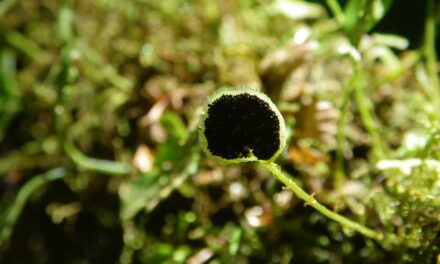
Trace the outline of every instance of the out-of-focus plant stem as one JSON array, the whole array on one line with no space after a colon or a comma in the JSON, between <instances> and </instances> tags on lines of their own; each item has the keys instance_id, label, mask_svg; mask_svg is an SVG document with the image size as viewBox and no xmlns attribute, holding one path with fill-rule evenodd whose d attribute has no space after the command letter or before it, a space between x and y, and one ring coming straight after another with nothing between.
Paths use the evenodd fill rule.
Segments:
<instances>
[{"instance_id":1,"label":"out-of-focus plant stem","mask_svg":"<svg viewBox=\"0 0 440 264\"><path fill-rule=\"evenodd\" d=\"M350 79L344 87L342 103L340 107L340 115L338 121L338 129L336 137L337 142L336 157L336 166L334 178L336 187L340 192L345 181L344 162L344 145L346 138L346 126L347 110L350 100L350 95L354 90L355 96L355 100L358 107L364 125L371 139L373 155L376 160L379 160L385 157L385 151L381 140L377 131L377 126L370 108L370 104L365 93L363 75L359 59L351 58L354 66L354 71Z\"/></svg>"},{"instance_id":2,"label":"out-of-focus plant stem","mask_svg":"<svg viewBox=\"0 0 440 264\"><path fill-rule=\"evenodd\" d=\"M337 0L326 0L326 2L330 9L333 14L340 25L343 25L345 17L342 9Z\"/></svg>"},{"instance_id":3,"label":"out-of-focus plant stem","mask_svg":"<svg viewBox=\"0 0 440 264\"><path fill-rule=\"evenodd\" d=\"M0 246L7 242L14 228L15 224L23 209L26 203L29 198L37 189L46 184L50 182L61 178L65 176L66 172L64 168L56 168L49 171L43 174L35 176L28 181L20 190L9 210L6 213L2 221L2 226L0 230Z\"/></svg>"},{"instance_id":4,"label":"out-of-focus plant stem","mask_svg":"<svg viewBox=\"0 0 440 264\"><path fill-rule=\"evenodd\" d=\"M97 172L102 173L114 175L124 175L128 174L133 170L130 165L121 163L107 160L103 160L89 157L86 156L77 149L73 144L66 142L64 145L64 149L66 153L72 160L75 164L81 168L88 170Z\"/></svg>"},{"instance_id":5,"label":"out-of-focus plant stem","mask_svg":"<svg viewBox=\"0 0 440 264\"><path fill-rule=\"evenodd\" d=\"M358 61L354 61L355 67L355 73L354 73L357 77L355 82L353 83L354 87L355 97L356 103L359 109L360 115L364 125L371 139L373 155L376 160L379 160L385 158L384 145L378 133L378 128L377 123L371 110L371 103L365 93L365 84L360 62Z\"/></svg>"},{"instance_id":6,"label":"out-of-focus plant stem","mask_svg":"<svg viewBox=\"0 0 440 264\"><path fill-rule=\"evenodd\" d=\"M425 29L423 49L422 51L424 56L426 60L427 69L432 89L435 93L436 97L437 108L440 100L440 83L438 75L437 65L436 42L436 15L439 10L434 0L428 0L427 8L426 12L427 16L425 23Z\"/></svg>"},{"instance_id":7,"label":"out-of-focus plant stem","mask_svg":"<svg viewBox=\"0 0 440 264\"><path fill-rule=\"evenodd\" d=\"M337 190L341 192L343 184L345 179L344 164L344 153L345 145L344 147L346 132L346 122L348 110L348 106L350 101L350 96L354 82L356 82L356 78L358 78L358 75L352 75L351 79L347 83L344 87L342 103L340 107L340 113L337 126L338 126L336 138L337 143L336 156L336 167L334 181Z\"/></svg>"}]
</instances>

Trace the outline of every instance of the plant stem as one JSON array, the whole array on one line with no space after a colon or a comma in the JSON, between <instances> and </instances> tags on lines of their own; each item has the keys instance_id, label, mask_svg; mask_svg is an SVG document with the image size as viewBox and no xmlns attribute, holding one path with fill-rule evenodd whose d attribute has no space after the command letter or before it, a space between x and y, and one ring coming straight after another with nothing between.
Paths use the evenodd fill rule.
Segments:
<instances>
[{"instance_id":1,"label":"plant stem","mask_svg":"<svg viewBox=\"0 0 440 264\"><path fill-rule=\"evenodd\" d=\"M344 164L344 145L346 133L346 126L347 110L350 100L350 95L352 91L353 83L357 81L358 75L354 74L353 75L344 87L342 103L340 107L340 114L338 119L336 141L337 141L336 158L336 166L334 178L336 189L339 191L341 191L345 179Z\"/></svg>"},{"instance_id":2,"label":"plant stem","mask_svg":"<svg viewBox=\"0 0 440 264\"><path fill-rule=\"evenodd\" d=\"M365 93L365 87L360 63L358 61L354 61L355 69L355 75L357 75L356 81L353 83L354 87L355 97L356 103L359 109L360 115L364 125L371 139L373 149L373 153L374 157L378 160L385 158L385 152L383 148L382 140L377 132L377 128L376 121L370 109L371 103L369 102Z\"/></svg>"},{"instance_id":3,"label":"plant stem","mask_svg":"<svg viewBox=\"0 0 440 264\"><path fill-rule=\"evenodd\" d=\"M326 2L334 16L340 25L342 26L344 22L345 17L342 9L337 0L326 0Z\"/></svg>"},{"instance_id":4,"label":"plant stem","mask_svg":"<svg viewBox=\"0 0 440 264\"><path fill-rule=\"evenodd\" d=\"M87 170L94 171L100 173L115 175L125 175L129 174L132 170L131 166L127 164L116 162L114 161L98 159L89 157L80 152L72 143L64 142L64 148L65 152L77 166Z\"/></svg>"},{"instance_id":5,"label":"plant stem","mask_svg":"<svg viewBox=\"0 0 440 264\"><path fill-rule=\"evenodd\" d=\"M344 86L343 97L340 109L340 115L338 121L338 128L336 138L337 142L336 157L336 166L334 178L336 188L339 192L343 185L345 177L344 166L344 145L346 133L346 126L347 110L350 100L350 95L354 89L356 103L358 107L362 121L371 139L374 158L379 160L385 157L385 152L383 146L382 141L377 132L377 125L373 115L370 109L371 104L365 94L365 88L363 79L363 75L360 63L356 58L352 58L352 62L354 66L354 71L350 79Z\"/></svg>"},{"instance_id":6,"label":"plant stem","mask_svg":"<svg viewBox=\"0 0 440 264\"><path fill-rule=\"evenodd\" d=\"M288 175L284 173L278 165L272 162L260 162L264 166L279 180L282 182L291 190L301 199L327 217L337 222L343 226L347 228L351 229L360 233L367 237L380 241L384 240L384 235L381 233L368 228L330 210L323 205L318 202L315 198L307 193L292 180Z\"/></svg>"},{"instance_id":7,"label":"plant stem","mask_svg":"<svg viewBox=\"0 0 440 264\"><path fill-rule=\"evenodd\" d=\"M32 194L39 188L47 183L61 178L65 176L66 172L64 168L55 168L43 174L34 177L27 182L19 191L13 203L9 209L6 213L2 222L2 226L0 230L0 246L7 242L14 228L15 224L19 217L27 201Z\"/></svg>"},{"instance_id":8,"label":"plant stem","mask_svg":"<svg viewBox=\"0 0 440 264\"><path fill-rule=\"evenodd\" d=\"M434 0L429 0L427 6L427 10L426 12L427 16L425 24L425 29L423 49L423 54L426 59L426 64L429 77L432 88L437 98L436 98L435 102L438 103L440 95L440 87L439 83L440 83L438 75L437 65L436 42L436 14L438 10Z\"/></svg>"}]
</instances>

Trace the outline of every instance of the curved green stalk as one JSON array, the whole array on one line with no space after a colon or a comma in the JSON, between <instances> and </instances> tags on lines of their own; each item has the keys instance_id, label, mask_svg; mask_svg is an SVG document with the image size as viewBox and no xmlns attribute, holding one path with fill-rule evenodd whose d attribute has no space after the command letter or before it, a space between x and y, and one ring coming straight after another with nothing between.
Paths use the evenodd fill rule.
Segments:
<instances>
[{"instance_id":1,"label":"curved green stalk","mask_svg":"<svg viewBox=\"0 0 440 264\"><path fill-rule=\"evenodd\" d=\"M315 198L307 193L300 187L286 174L284 173L278 165L274 163L260 162L263 165L279 180L282 182L291 190L301 199L327 217L337 222L343 226L347 228L351 229L364 235L365 236L378 241L384 241L385 235L381 233L364 226L349 219L330 210L323 205L318 202ZM386 236L394 240L394 235L390 234Z\"/></svg>"},{"instance_id":2,"label":"curved green stalk","mask_svg":"<svg viewBox=\"0 0 440 264\"><path fill-rule=\"evenodd\" d=\"M6 213L2 222L2 226L0 230L0 246L7 242L22 211L27 201L32 194L39 188L47 183L61 178L65 176L66 172L64 168L56 168L49 171L43 174L34 177L27 182L20 190L13 203L9 209Z\"/></svg>"},{"instance_id":3,"label":"curved green stalk","mask_svg":"<svg viewBox=\"0 0 440 264\"><path fill-rule=\"evenodd\" d=\"M89 157L80 152L72 143L66 142L64 145L64 149L66 153L76 165L84 169L101 173L109 174L114 175L125 175L129 174L132 170L131 166L127 164L116 162L114 161L98 159Z\"/></svg>"}]
</instances>

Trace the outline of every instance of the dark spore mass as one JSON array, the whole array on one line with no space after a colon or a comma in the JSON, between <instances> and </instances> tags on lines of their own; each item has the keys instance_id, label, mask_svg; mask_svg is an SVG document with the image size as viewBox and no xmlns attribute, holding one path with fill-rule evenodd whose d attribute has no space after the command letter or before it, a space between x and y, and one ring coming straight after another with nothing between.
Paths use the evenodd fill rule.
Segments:
<instances>
[{"instance_id":1,"label":"dark spore mass","mask_svg":"<svg viewBox=\"0 0 440 264\"><path fill-rule=\"evenodd\" d=\"M280 146L280 121L278 117L267 102L254 95L245 93L236 95L223 95L208 106L208 114L205 123L205 136L207 140L209 151L214 155L219 156L225 159L235 159L248 157L251 152L260 160L268 160L276 153Z\"/></svg>"}]
</instances>

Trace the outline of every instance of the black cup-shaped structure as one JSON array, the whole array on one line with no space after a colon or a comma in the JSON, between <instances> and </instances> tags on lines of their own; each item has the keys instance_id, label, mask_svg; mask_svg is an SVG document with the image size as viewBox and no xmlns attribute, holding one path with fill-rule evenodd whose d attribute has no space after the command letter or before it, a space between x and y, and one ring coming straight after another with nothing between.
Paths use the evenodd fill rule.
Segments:
<instances>
[{"instance_id":1,"label":"black cup-shaped structure","mask_svg":"<svg viewBox=\"0 0 440 264\"><path fill-rule=\"evenodd\" d=\"M203 148L207 154L221 161L235 163L240 162L260 160L265 161L274 161L285 146L285 126L284 121L279 111L269 98L264 94L253 89L245 88L221 88L209 97L205 106L200 125L200 140Z\"/></svg>"}]
</instances>

